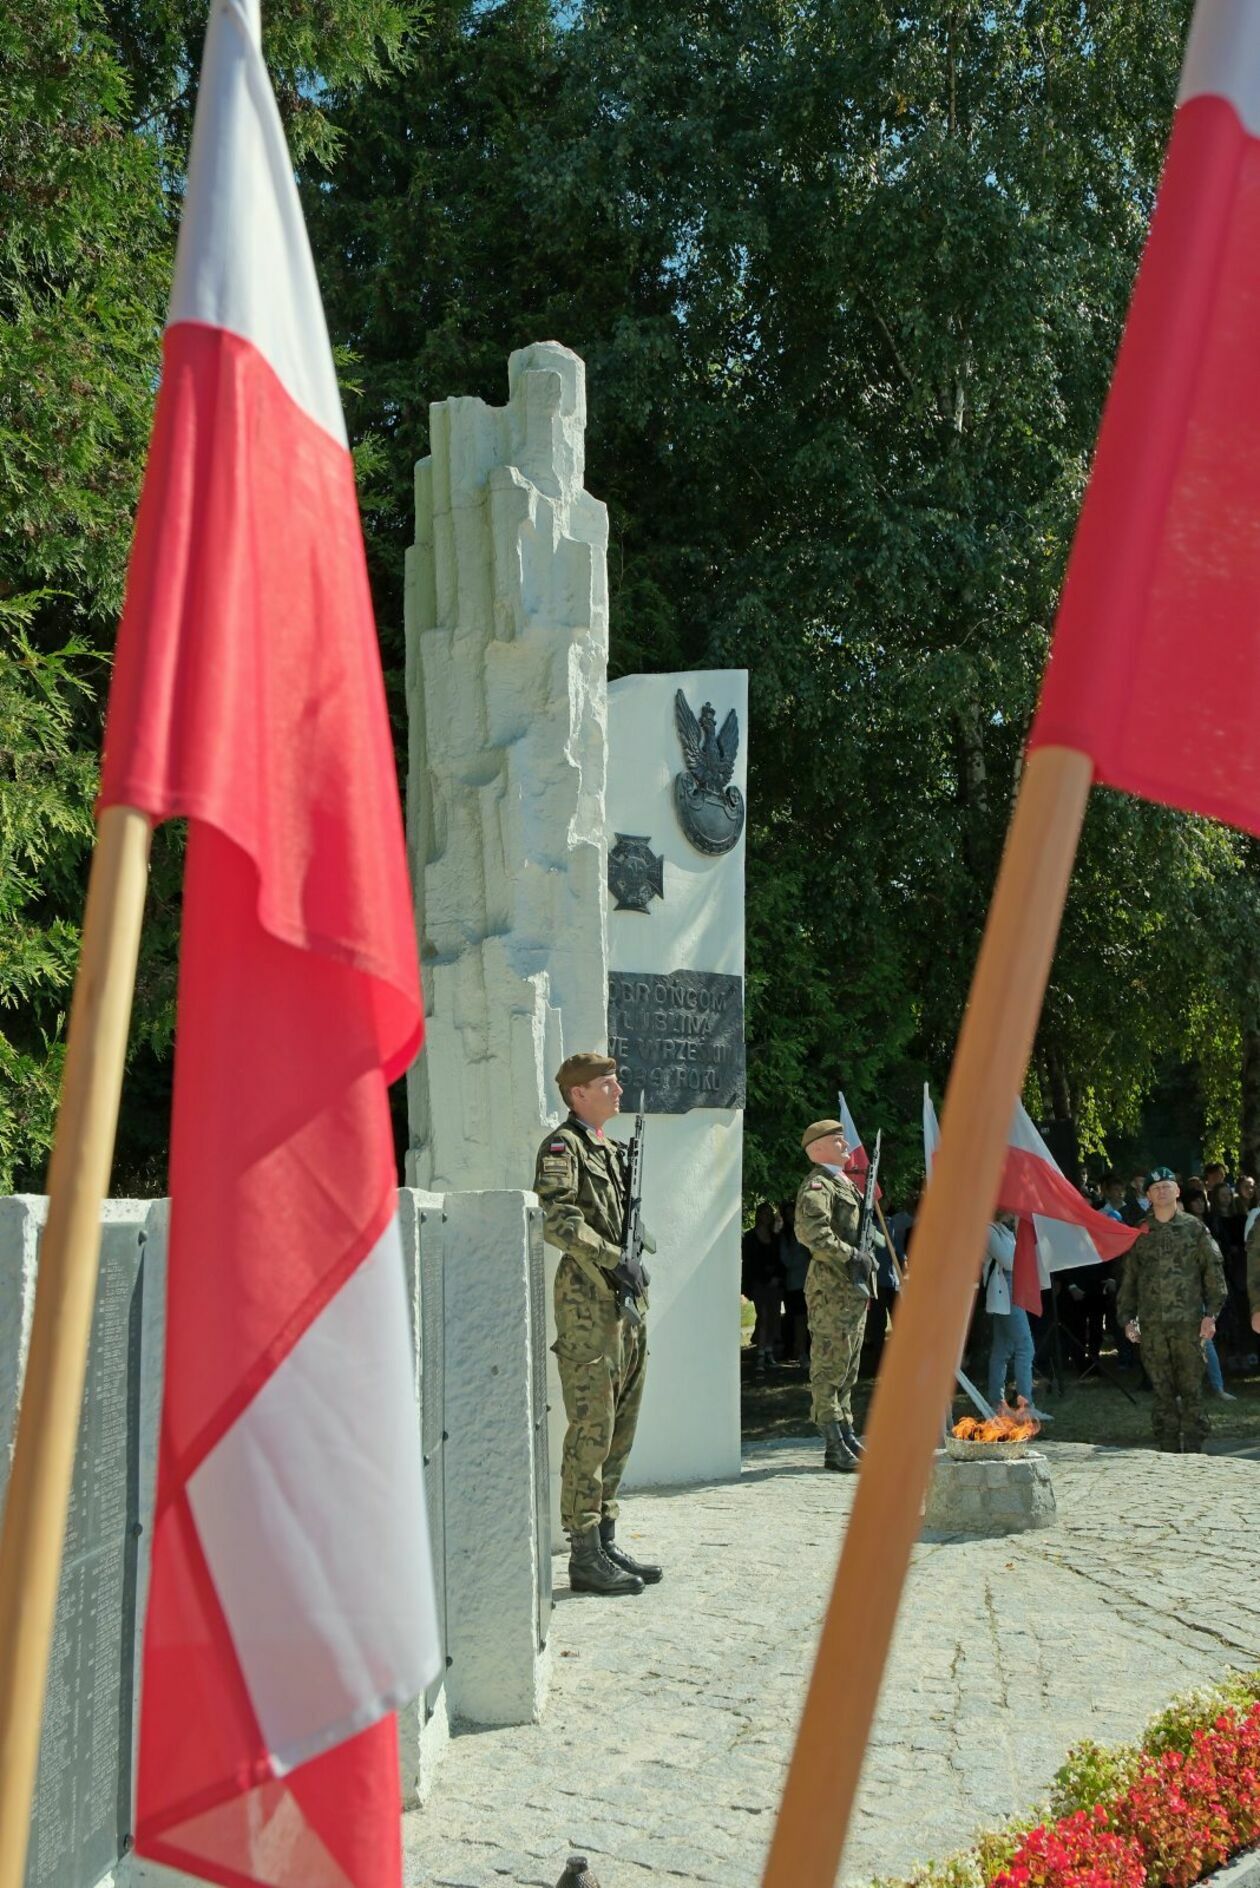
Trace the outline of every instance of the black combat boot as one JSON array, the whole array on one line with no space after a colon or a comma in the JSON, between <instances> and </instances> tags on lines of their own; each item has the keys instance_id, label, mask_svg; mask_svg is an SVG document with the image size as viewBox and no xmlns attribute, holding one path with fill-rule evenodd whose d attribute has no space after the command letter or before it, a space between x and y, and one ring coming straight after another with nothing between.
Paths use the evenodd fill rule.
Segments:
<instances>
[{"instance_id":1,"label":"black combat boot","mask_svg":"<svg viewBox=\"0 0 1260 1888\"><path fill-rule=\"evenodd\" d=\"M855 1457L860 1457L863 1451L864 1446L854 1429L851 1421L842 1420L839 1424L841 1435L846 1446Z\"/></svg>"},{"instance_id":2,"label":"black combat boot","mask_svg":"<svg viewBox=\"0 0 1260 1888\"><path fill-rule=\"evenodd\" d=\"M642 1579L610 1561L601 1548L598 1528L592 1527L583 1532L570 1535L569 1579L571 1591L613 1596L642 1593L644 1584Z\"/></svg>"},{"instance_id":3,"label":"black combat boot","mask_svg":"<svg viewBox=\"0 0 1260 1888\"><path fill-rule=\"evenodd\" d=\"M621 1548L615 1545L615 1520L605 1516L600 1523L600 1541L605 1557L616 1566L637 1577L646 1585L658 1583L662 1577L662 1567L652 1563L642 1563Z\"/></svg>"},{"instance_id":4,"label":"black combat boot","mask_svg":"<svg viewBox=\"0 0 1260 1888\"><path fill-rule=\"evenodd\" d=\"M825 1443L824 1465L825 1469L846 1473L856 1472L858 1465L857 1457L848 1447L838 1423L832 1422L820 1426L820 1433Z\"/></svg>"}]
</instances>

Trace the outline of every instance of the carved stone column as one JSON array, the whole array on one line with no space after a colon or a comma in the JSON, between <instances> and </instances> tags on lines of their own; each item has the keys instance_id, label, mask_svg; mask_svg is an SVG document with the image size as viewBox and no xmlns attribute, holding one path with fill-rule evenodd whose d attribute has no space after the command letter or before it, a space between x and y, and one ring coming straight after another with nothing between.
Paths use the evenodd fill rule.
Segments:
<instances>
[{"instance_id":1,"label":"carved stone column","mask_svg":"<svg viewBox=\"0 0 1260 1888\"><path fill-rule=\"evenodd\" d=\"M534 1146L560 1108L550 1077L567 1053L607 1042L606 824L607 509L584 490L585 379L582 360L560 345L542 342L509 357L509 403L497 409L476 398L452 398L431 407L431 455L416 468L416 541L407 562L408 831L422 951L429 1042L409 1077L409 1181L438 1191L528 1187Z\"/></svg>"}]
</instances>

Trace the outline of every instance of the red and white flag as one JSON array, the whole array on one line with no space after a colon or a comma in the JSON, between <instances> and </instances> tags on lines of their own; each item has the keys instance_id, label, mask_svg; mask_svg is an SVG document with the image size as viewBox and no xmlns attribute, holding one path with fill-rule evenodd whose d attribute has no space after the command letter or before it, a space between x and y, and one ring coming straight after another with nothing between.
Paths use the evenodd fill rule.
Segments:
<instances>
[{"instance_id":1,"label":"red and white flag","mask_svg":"<svg viewBox=\"0 0 1260 1888\"><path fill-rule=\"evenodd\" d=\"M1260 4L1255 0L1200 0L1190 30L1165 169L1097 446L1030 746L1061 745L1091 755L1098 781L1260 832L1260 722L1244 682L1260 649L1260 370L1256 342L1260 287Z\"/></svg>"},{"instance_id":2,"label":"red and white flag","mask_svg":"<svg viewBox=\"0 0 1260 1888\"><path fill-rule=\"evenodd\" d=\"M838 1109L842 1126L850 1151L845 1163L845 1171L859 1191L864 1190L869 1164L869 1158L854 1123L843 1092L839 1091Z\"/></svg>"},{"instance_id":3,"label":"red and white flag","mask_svg":"<svg viewBox=\"0 0 1260 1888\"><path fill-rule=\"evenodd\" d=\"M440 1664L386 1087L413 1058L423 1034L415 939L394 764L349 451L318 289L282 128L261 54L258 0L213 0L157 407L111 693L101 801L188 820L170 1170L171 1212L163 1418L143 1670L137 1813L138 1853L230 1888L387 1888L400 1882L400 1796L393 1709L421 1693Z\"/></svg>"},{"instance_id":4,"label":"red and white flag","mask_svg":"<svg viewBox=\"0 0 1260 1888\"><path fill-rule=\"evenodd\" d=\"M1016 1102L996 1207L1019 1217L1022 1239L1017 1241L1013 1300L1034 1312L1040 1311L1040 1289L1054 1273L1118 1257L1133 1244L1137 1231L1096 1211L1064 1175L1021 1102ZM924 1137L926 1169L929 1173L940 1135L935 1111L926 1084L924 1090Z\"/></svg>"}]
</instances>

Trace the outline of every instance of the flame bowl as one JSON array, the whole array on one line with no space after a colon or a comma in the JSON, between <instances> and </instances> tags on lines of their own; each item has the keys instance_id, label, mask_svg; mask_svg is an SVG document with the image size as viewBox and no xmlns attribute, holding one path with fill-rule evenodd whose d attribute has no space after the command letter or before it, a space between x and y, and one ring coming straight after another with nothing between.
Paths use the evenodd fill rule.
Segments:
<instances>
[{"instance_id":1,"label":"flame bowl","mask_svg":"<svg viewBox=\"0 0 1260 1888\"><path fill-rule=\"evenodd\" d=\"M1026 1456L1034 1438L1010 1441L974 1442L947 1435L945 1439L945 1451L954 1460L975 1462L985 1460L1000 1460L1019 1459Z\"/></svg>"}]
</instances>

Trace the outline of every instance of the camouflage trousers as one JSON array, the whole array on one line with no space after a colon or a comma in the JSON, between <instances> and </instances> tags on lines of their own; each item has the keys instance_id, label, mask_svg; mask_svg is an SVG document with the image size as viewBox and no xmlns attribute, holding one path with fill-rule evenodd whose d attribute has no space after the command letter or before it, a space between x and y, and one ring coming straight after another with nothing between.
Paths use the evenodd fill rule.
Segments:
<instances>
[{"instance_id":1,"label":"camouflage trousers","mask_svg":"<svg viewBox=\"0 0 1260 1888\"><path fill-rule=\"evenodd\" d=\"M567 1421L561 1464L561 1522L566 1533L583 1532L618 1514L617 1491L633 1444L643 1390L647 1357L646 1328L619 1315L616 1297L608 1285L592 1277L571 1257L562 1258L555 1278L556 1353Z\"/></svg>"},{"instance_id":2,"label":"camouflage trousers","mask_svg":"<svg viewBox=\"0 0 1260 1888\"><path fill-rule=\"evenodd\" d=\"M1200 1443L1209 1431L1209 1423L1203 1411L1204 1358L1198 1325L1179 1322L1165 1326L1142 1323L1140 1355L1151 1381L1153 1392L1152 1427L1158 1445L1176 1449L1179 1439L1187 1443Z\"/></svg>"},{"instance_id":3,"label":"camouflage trousers","mask_svg":"<svg viewBox=\"0 0 1260 1888\"><path fill-rule=\"evenodd\" d=\"M805 1289L811 1343L810 1376L813 1421L818 1426L837 1421L852 1422L852 1392L857 1379L867 1308L870 1300L827 1263L813 1257L808 1270Z\"/></svg>"}]
</instances>

